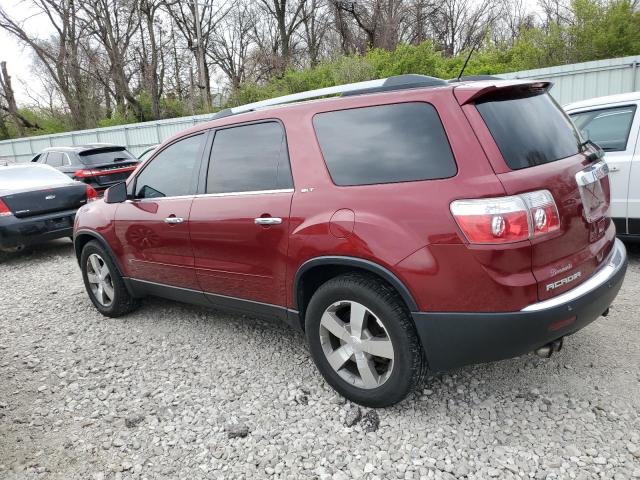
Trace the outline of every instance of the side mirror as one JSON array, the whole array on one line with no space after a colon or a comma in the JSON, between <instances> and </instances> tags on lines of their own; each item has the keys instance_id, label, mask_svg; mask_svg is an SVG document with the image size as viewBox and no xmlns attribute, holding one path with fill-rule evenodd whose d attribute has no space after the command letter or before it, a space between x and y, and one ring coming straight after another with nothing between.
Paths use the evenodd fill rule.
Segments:
<instances>
[{"instance_id":1,"label":"side mirror","mask_svg":"<svg viewBox=\"0 0 640 480\"><path fill-rule=\"evenodd\" d=\"M127 187L125 182L120 182L107 189L104 195L104 199L105 203L122 203L126 201L128 197L127 192Z\"/></svg>"}]
</instances>

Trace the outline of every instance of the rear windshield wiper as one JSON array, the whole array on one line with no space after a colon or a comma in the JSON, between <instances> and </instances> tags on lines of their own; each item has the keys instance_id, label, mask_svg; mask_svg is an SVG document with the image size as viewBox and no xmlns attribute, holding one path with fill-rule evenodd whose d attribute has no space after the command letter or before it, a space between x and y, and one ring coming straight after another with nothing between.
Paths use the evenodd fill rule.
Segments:
<instances>
[{"instance_id":1,"label":"rear windshield wiper","mask_svg":"<svg viewBox=\"0 0 640 480\"><path fill-rule=\"evenodd\" d=\"M579 144L580 152L585 152L586 150L590 150L586 157L588 161L593 162L600 159L604 157L604 150L598 145L591 140L587 140ZM593 147L593 149L589 149L588 147Z\"/></svg>"}]
</instances>

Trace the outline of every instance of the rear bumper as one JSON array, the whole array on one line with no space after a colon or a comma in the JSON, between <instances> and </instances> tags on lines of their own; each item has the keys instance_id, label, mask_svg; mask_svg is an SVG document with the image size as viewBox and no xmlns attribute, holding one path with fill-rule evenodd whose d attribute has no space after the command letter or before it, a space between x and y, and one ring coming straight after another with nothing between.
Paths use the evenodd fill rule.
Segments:
<instances>
[{"instance_id":1,"label":"rear bumper","mask_svg":"<svg viewBox=\"0 0 640 480\"><path fill-rule=\"evenodd\" d=\"M441 372L465 365L500 360L525 354L564 336L574 333L595 320L611 305L623 282L627 266L626 247L617 239L608 261L588 280L575 288L551 299L533 304L518 312L484 313L416 312L412 313L416 327L426 353L430 369L434 372Z\"/></svg>"},{"instance_id":2,"label":"rear bumper","mask_svg":"<svg viewBox=\"0 0 640 480\"><path fill-rule=\"evenodd\" d=\"M0 217L0 248L12 248L20 246L25 246L65 237L69 237L73 235L73 227L76 209L63 211L23 218L17 218L13 216L5 217Z\"/></svg>"}]
</instances>

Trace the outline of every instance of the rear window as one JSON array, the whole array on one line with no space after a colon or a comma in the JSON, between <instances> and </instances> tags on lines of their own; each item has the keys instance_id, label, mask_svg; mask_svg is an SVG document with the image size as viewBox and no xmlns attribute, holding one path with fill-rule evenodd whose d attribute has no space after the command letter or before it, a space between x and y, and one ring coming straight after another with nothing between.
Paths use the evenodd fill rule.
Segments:
<instances>
[{"instance_id":1,"label":"rear window","mask_svg":"<svg viewBox=\"0 0 640 480\"><path fill-rule=\"evenodd\" d=\"M529 96L523 96L520 92L518 97L506 97L492 98L477 103L476 107L490 131L506 162L511 169L520 169L551 162L577 154L580 148L580 138L571 122L561 109L547 93L533 93Z\"/></svg>"},{"instance_id":2,"label":"rear window","mask_svg":"<svg viewBox=\"0 0 640 480\"><path fill-rule=\"evenodd\" d=\"M86 165L95 165L105 163L111 163L121 161L125 161L138 160L124 148L119 147L117 148L111 148L91 150L86 151L79 154L81 161Z\"/></svg>"},{"instance_id":3,"label":"rear window","mask_svg":"<svg viewBox=\"0 0 640 480\"><path fill-rule=\"evenodd\" d=\"M434 107L426 103L415 102L351 109L317 114L314 118L314 126L327 167L334 183L341 186L361 185L440 179L454 176L458 170L442 124Z\"/></svg>"}]
</instances>

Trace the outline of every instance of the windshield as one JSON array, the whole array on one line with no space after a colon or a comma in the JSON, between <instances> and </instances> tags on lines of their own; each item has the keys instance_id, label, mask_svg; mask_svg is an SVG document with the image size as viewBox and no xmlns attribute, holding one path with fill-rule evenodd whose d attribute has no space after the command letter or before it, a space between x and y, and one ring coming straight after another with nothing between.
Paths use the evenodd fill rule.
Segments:
<instances>
[{"instance_id":1,"label":"windshield","mask_svg":"<svg viewBox=\"0 0 640 480\"><path fill-rule=\"evenodd\" d=\"M477 103L476 106L501 152L504 159L510 168L515 170L551 162L577 154L580 150L581 139L570 120L548 93L533 93L523 97L521 93L518 97L509 96L493 98Z\"/></svg>"},{"instance_id":2,"label":"windshield","mask_svg":"<svg viewBox=\"0 0 640 480\"><path fill-rule=\"evenodd\" d=\"M53 168L35 165L26 165L22 166L0 167L0 190L16 190L30 188L36 188L58 184L73 183L73 180L68 177L64 174Z\"/></svg>"},{"instance_id":3,"label":"windshield","mask_svg":"<svg viewBox=\"0 0 640 480\"><path fill-rule=\"evenodd\" d=\"M81 161L86 165L94 165L124 161L134 161L137 159L123 147L115 147L113 148L104 148L85 151L79 154Z\"/></svg>"}]
</instances>

